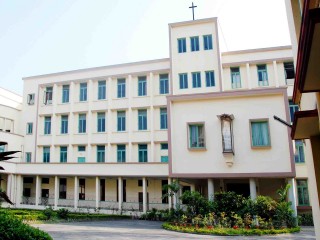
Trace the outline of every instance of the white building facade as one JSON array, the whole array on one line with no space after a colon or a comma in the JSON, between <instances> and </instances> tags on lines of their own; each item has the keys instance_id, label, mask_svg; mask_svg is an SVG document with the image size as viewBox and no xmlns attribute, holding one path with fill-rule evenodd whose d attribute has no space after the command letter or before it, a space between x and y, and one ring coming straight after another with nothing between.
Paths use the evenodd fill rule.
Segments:
<instances>
[{"instance_id":1,"label":"white building facade","mask_svg":"<svg viewBox=\"0 0 320 240\"><path fill-rule=\"evenodd\" d=\"M215 192L230 190L255 198L259 194L276 197L276 190L288 182L292 185L289 197L296 211L295 164L294 148L290 137L290 129L273 119L275 115L290 123L289 100L291 96L293 80L288 73L288 66L293 62L291 46L220 53L218 40L217 19L211 18L179 23L169 24L170 58L79 70L24 78L23 106L20 120L24 137L22 161L4 163L5 173L13 184L7 191L17 207L43 208L48 205L58 208L62 207L99 209L103 211L131 211L144 212L151 208L166 209L174 206L170 198L164 198L163 186L177 179L181 186L181 191L196 190L211 199Z\"/></svg>"}]
</instances>

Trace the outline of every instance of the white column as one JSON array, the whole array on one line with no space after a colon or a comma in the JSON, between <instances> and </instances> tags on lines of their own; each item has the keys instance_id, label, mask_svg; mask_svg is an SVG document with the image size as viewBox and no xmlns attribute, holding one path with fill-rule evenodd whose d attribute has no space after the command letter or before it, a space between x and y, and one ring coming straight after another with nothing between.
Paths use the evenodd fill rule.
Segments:
<instances>
[{"instance_id":1,"label":"white column","mask_svg":"<svg viewBox=\"0 0 320 240\"><path fill-rule=\"evenodd\" d=\"M20 175L16 175L16 189L17 189L15 198L16 202L15 201L16 205L16 206L20 206L22 194L23 187L22 176Z\"/></svg>"},{"instance_id":2,"label":"white column","mask_svg":"<svg viewBox=\"0 0 320 240\"><path fill-rule=\"evenodd\" d=\"M118 208L120 212L122 210L123 194L123 184L122 177L118 177Z\"/></svg>"},{"instance_id":3,"label":"white column","mask_svg":"<svg viewBox=\"0 0 320 240\"><path fill-rule=\"evenodd\" d=\"M255 200L257 196L256 187L256 180L254 178L250 178L249 180L250 188L250 196L252 200Z\"/></svg>"},{"instance_id":4,"label":"white column","mask_svg":"<svg viewBox=\"0 0 320 240\"><path fill-rule=\"evenodd\" d=\"M54 196L54 207L56 210L58 205L59 189L59 180L58 176L55 176L55 181Z\"/></svg>"},{"instance_id":5,"label":"white column","mask_svg":"<svg viewBox=\"0 0 320 240\"><path fill-rule=\"evenodd\" d=\"M292 203L291 206L292 209L294 213L293 213L296 218L297 214L297 206L296 193L295 191L296 187L295 180L294 178L290 178L289 180L288 178L288 184L290 184L290 187L288 191L288 200Z\"/></svg>"},{"instance_id":6,"label":"white column","mask_svg":"<svg viewBox=\"0 0 320 240\"><path fill-rule=\"evenodd\" d=\"M100 180L98 176L96 176L96 206L97 210L99 208L100 196Z\"/></svg>"},{"instance_id":7,"label":"white column","mask_svg":"<svg viewBox=\"0 0 320 240\"><path fill-rule=\"evenodd\" d=\"M278 87L279 87L279 79L278 74L277 65L276 61L273 61L274 74L275 78L274 76L275 82L275 86Z\"/></svg>"},{"instance_id":8,"label":"white column","mask_svg":"<svg viewBox=\"0 0 320 240\"><path fill-rule=\"evenodd\" d=\"M214 183L213 179L208 179L208 199L212 201L214 200Z\"/></svg>"},{"instance_id":9,"label":"white column","mask_svg":"<svg viewBox=\"0 0 320 240\"><path fill-rule=\"evenodd\" d=\"M142 185L143 189L143 212L146 213L147 211L147 182L146 177L143 177L143 187Z\"/></svg>"},{"instance_id":10,"label":"white column","mask_svg":"<svg viewBox=\"0 0 320 240\"><path fill-rule=\"evenodd\" d=\"M36 177L36 194L35 205L37 206L39 205L40 195L41 186L40 177L38 174Z\"/></svg>"},{"instance_id":11,"label":"white column","mask_svg":"<svg viewBox=\"0 0 320 240\"><path fill-rule=\"evenodd\" d=\"M7 191L6 189L7 195L12 202L11 194L12 192L12 174L8 174L7 181Z\"/></svg>"},{"instance_id":12,"label":"white column","mask_svg":"<svg viewBox=\"0 0 320 240\"><path fill-rule=\"evenodd\" d=\"M74 207L76 210L78 206L79 190L79 180L77 176L75 176L74 179Z\"/></svg>"},{"instance_id":13,"label":"white column","mask_svg":"<svg viewBox=\"0 0 320 240\"><path fill-rule=\"evenodd\" d=\"M170 210L173 206L172 205L172 197L170 196L168 196L168 202L169 208ZM168 178L168 184L169 186L172 182L171 178Z\"/></svg>"},{"instance_id":14,"label":"white column","mask_svg":"<svg viewBox=\"0 0 320 240\"><path fill-rule=\"evenodd\" d=\"M248 89L252 89L252 84L251 80L250 67L249 63L246 63L247 80L248 88Z\"/></svg>"}]
</instances>

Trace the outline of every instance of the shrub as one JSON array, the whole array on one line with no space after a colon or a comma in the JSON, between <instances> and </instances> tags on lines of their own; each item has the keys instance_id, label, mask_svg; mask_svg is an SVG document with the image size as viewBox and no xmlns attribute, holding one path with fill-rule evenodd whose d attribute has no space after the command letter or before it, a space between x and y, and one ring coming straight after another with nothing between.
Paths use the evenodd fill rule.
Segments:
<instances>
[{"instance_id":1,"label":"shrub","mask_svg":"<svg viewBox=\"0 0 320 240\"><path fill-rule=\"evenodd\" d=\"M68 219L69 214L69 210L64 208L62 208L57 211L57 216L61 219Z\"/></svg>"},{"instance_id":2,"label":"shrub","mask_svg":"<svg viewBox=\"0 0 320 240\"><path fill-rule=\"evenodd\" d=\"M314 226L312 213L305 213L303 214L299 214L298 217L298 222L299 226Z\"/></svg>"},{"instance_id":3,"label":"shrub","mask_svg":"<svg viewBox=\"0 0 320 240\"><path fill-rule=\"evenodd\" d=\"M196 191L185 191L180 198L182 201L187 207L187 215L191 218L192 218L199 214L204 215L208 213L213 211L213 203L210 201L209 201L198 192Z\"/></svg>"},{"instance_id":4,"label":"shrub","mask_svg":"<svg viewBox=\"0 0 320 240\"><path fill-rule=\"evenodd\" d=\"M223 192L219 193L216 193L215 196L213 204L215 213L219 214L223 212L228 216L231 216L233 212L237 214L242 215L242 211L246 206L246 198L245 198L241 195L239 195L234 192Z\"/></svg>"},{"instance_id":5,"label":"shrub","mask_svg":"<svg viewBox=\"0 0 320 240\"><path fill-rule=\"evenodd\" d=\"M252 215L257 215L261 217L262 218L268 219L273 218L274 215L277 207L277 202L270 197L266 196L257 196L257 197L253 202L251 212Z\"/></svg>"},{"instance_id":6,"label":"shrub","mask_svg":"<svg viewBox=\"0 0 320 240\"><path fill-rule=\"evenodd\" d=\"M3 240L23 239L24 240L52 240L52 239L49 234L38 229L25 224L20 220L10 214L2 213L0 213L0 239Z\"/></svg>"},{"instance_id":7,"label":"shrub","mask_svg":"<svg viewBox=\"0 0 320 240\"><path fill-rule=\"evenodd\" d=\"M46 220L49 220L53 217L54 213L54 209L53 211L52 207L49 207L44 210L43 211L44 216L45 214Z\"/></svg>"}]
</instances>

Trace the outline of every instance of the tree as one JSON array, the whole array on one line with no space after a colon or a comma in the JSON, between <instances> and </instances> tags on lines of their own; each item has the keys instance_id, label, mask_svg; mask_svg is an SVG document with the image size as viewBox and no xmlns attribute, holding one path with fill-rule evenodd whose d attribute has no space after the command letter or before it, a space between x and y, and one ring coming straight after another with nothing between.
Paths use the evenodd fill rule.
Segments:
<instances>
[{"instance_id":1,"label":"tree","mask_svg":"<svg viewBox=\"0 0 320 240\"><path fill-rule=\"evenodd\" d=\"M163 186L163 190L167 192L167 193L163 195L163 198L168 197L172 198L170 199L172 200L174 196L175 200L173 206L174 209L179 208L178 199L178 193L180 189L180 185L179 185L178 181L174 181L170 184L167 184Z\"/></svg>"}]
</instances>

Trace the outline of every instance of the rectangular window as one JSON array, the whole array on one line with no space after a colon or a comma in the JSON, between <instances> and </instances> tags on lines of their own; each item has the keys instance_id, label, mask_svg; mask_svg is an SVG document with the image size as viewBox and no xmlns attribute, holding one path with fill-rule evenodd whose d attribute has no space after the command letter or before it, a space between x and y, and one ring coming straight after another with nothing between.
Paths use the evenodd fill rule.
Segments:
<instances>
[{"instance_id":1,"label":"rectangular window","mask_svg":"<svg viewBox=\"0 0 320 240\"><path fill-rule=\"evenodd\" d=\"M295 163L304 163L305 161L304 150L303 146L303 142L300 140L295 140Z\"/></svg>"},{"instance_id":2,"label":"rectangular window","mask_svg":"<svg viewBox=\"0 0 320 240\"><path fill-rule=\"evenodd\" d=\"M165 108L160 108L160 129L167 129L167 109Z\"/></svg>"},{"instance_id":3,"label":"rectangular window","mask_svg":"<svg viewBox=\"0 0 320 240\"><path fill-rule=\"evenodd\" d=\"M51 116L47 116L46 118L45 116L44 123L44 134L47 135L51 134Z\"/></svg>"},{"instance_id":4,"label":"rectangular window","mask_svg":"<svg viewBox=\"0 0 320 240\"><path fill-rule=\"evenodd\" d=\"M161 156L161 162L168 162L168 156Z\"/></svg>"},{"instance_id":5,"label":"rectangular window","mask_svg":"<svg viewBox=\"0 0 320 240\"><path fill-rule=\"evenodd\" d=\"M215 85L214 71L207 71L205 72L206 80L206 87L214 87Z\"/></svg>"},{"instance_id":6,"label":"rectangular window","mask_svg":"<svg viewBox=\"0 0 320 240\"><path fill-rule=\"evenodd\" d=\"M82 101L87 101L87 83L80 83L80 95L79 100Z\"/></svg>"},{"instance_id":7,"label":"rectangular window","mask_svg":"<svg viewBox=\"0 0 320 240\"><path fill-rule=\"evenodd\" d=\"M178 41L178 53L182 53L186 52L186 38L180 38L176 41Z\"/></svg>"},{"instance_id":8,"label":"rectangular window","mask_svg":"<svg viewBox=\"0 0 320 240\"><path fill-rule=\"evenodd\" d=\"M50 178L45 178L45 177L41 179L41 183L44 184L50 184Z\"/></svg>"},{"instance_id":9,"label":"rectangular window","mask_svg":"<svg viewBox=\"0 0 320 240\"><path fill-rule=\"evenodd\" d=\"M286 62L285 64L284 62L284 66L285 74L286 84L293 84L293 81L288 81L290 78L291 80L295 78L295 75L294 66L293 62Z\"/></svg>"},{"instance_id":10,"label":"rectangular window","mask_svg":"<svg viewBox=\"0 0 320 240\"><path fill-rule=\"evenodd\" d=\"M146 96L147 94L147 84L146 77L144 76L140 77L138 77L138 96Z\"/></svg>"},{"instance_id":11,"label":"rectangular window","mask_svg":"<svg viewBox=\"0 0 320 240\"><path fill-rule=\"evenodd\" d=\"M84 146L78 146L78 152L85 152L86 151L86 147Z\"/></svg>"},{"instance_id":12,"label":"rectangular window","mask_svg":"<svg viewBox=\"0 0 320 240\"><path fill-rule=\"evenodd\" d=\"M53 87L46 87L45 96L44 104L52 104L53 94Z\"/></svg>"},{"instance_id":13,"label":"rectangular window","mask_svg":"<svg viewBox=\"0 0 320 240\"><path fill-rule=\"evenodd\" d=\"M209 50L213 49L212 39L212 35L205 35L203 36L204 50Z\"/></svg>"},{"instance_id":14,"label":"rectangular window","mask_svg":"<svg viewBox=\"0 0 320 240\"><path fill-rule=\"evenodd\" d=\"M31 162L31 152L26 152L25 155L26 162L29 163Z\"/></svg>"},{"instance_id":15,"label":"rectangular window","mask_svg":"<svg viewBox=\"0 0 320 240\"><path fill-rule=\"evenodd\" d=\"M168 204L169 202L168 191L167 191L165 186L169 185L168 184L168 180L163 180L161 181L162 197L162 203L164 204Z\"/></svg>"},{"instance_id":16,"label":"rectangular window","mask_svg":"<svg viewBox=\"0 0 320 240\"><path fill-rule=\"evenodd\" d=\"M294 120L294 113L297 111L299 111L299 106L295 104L294 104L292 100L289 100L289 104L290 116L291 124Z\"/></svg>"},{"instance_id":17,"label":"rectangular window","mask_svg":"<svg viewBox=\"0 0 320 240\"><path fill-rule=\"evenodd\" d=\"M5 145L1 145L0 148L0 153L3 152L7 151L6 150L6 146Z\"/></svg>"},{"instance_id":18,"label":"rectangular window","mask_svg":"<svg viewBox=\"0 0 320 240\"><path fill-rule=\"evenodd\" d=\"M117 82L117 96L118 98L122 98L126 97L126 79L118 79Z\"/></svg>"},{"instance_id":19,"label":"rectangular window","mask_svg":"<svg viewBox=\"0 0 320 240\"><path fill-rule=\"evenodd\" d=\"M162 94L168 94L169 92L169 85L168 74L160 74L159 77L160 81L159 85L160 85L159 93Z\"/></svg>"},{"instance_id":20,"label":"rectangular window","mask_svg":"<svg viewBox=\"0 0 320 240\"><path fill-rule=\"evenodd\" d=\"M43 147L43 162L45 163L49 163L50 161L50 147Z\"/></svg>"},{"instance_id":21,"label":"rectangular window","mask_svg":"<svg viewBox=\"0 0 320 240\"><path fill-rule=\"evenodd\" d=\"M298 200L298 205L301 206L309 206L310 204L309 200L308 187L307 180L297 180L297 184Z\"/></svg>"},{"instance_id":22,"label":"rectangular window","mask_svg":"<svg viewBox=\"0 0 320 240\"><path fill-rule=\"evenodd\" d=\"M68 132L68 115L61 115L61 134L67 134Z\"/></svg>"},{"instance_id":23,"label":"rectangular window","mask_svg":"<svg viewBox=\"0 0 320 240\"><path fill-rule=\"evenodd\" d=\"M234 67L230 69L231 71L231 81L232 87L233 89L240 88L241 88L241 82L240 71L239 67Z\"/></svg>"},{"instance_id":24,"label":"rectangular window","mask_svg":"<svg viewBox=\"0 0 320 240\"><path fill-rule=\"evenodd\" d=\"M192 75L192 82L193 88L200 88L201 86L201 76L200 72L193 72Z\"/></svg>"},{"instance_id":25,"label":"rectangular window","mask_svg":"<svg viewBox=\"0 0 320 240\"><path fill-rule=\"evenodd\" d=\"M97 162L105 162L105 146L97 146Z\"/></svg>"},{"instance_id":26,"label":"rectangular window","mask_svg":"<svg viewBox=\"0 0 320 240\"><path fill-rule=\"evenodd\" d=\"M269 124L267 120L263 121L251 121L251 146L254 147L269 147L271 146L270 139L269 128Z\"/></svg>"},{"instance_id":27,"label":"rectangular window","mask_svg":"<svg viewBox=\"0 0 320 240\"><path fill-rule=\"evenodd\" d=\"M139 162L148 162L148 149L147 144L139 144L138 147Z\"/></svg>"},{"instance_id":28,"label":"rectangular window","mask_svg":"<svg viewBox=\"0 0 320 240\"><path fill-rule=\"evenodd\" d=\"M138 130L147 130L147 110L138 110Z\"/></svg>"},{"instance_id":29,"label":"rectangular window","mask_svg":"<svg viewBox=\"0 0 320 240\"><path fill-rule=\"evenodd\" d=\"M117 162L126 162L126 145L117 145Z\"/></svg>"},{"instance_id":30,"label":"rectangular window","mask_svg":"<svg viewBox=\"0 0 320 240\"><path fill-rule=\"evenodd\" d=\"M35 100L35 94L28 94L27 97L27 104L29 105L33 105Z\"/></svg>"},{"instance_id":31,"label":"rectangular window","mask_svg":"<svg viewBox=\"0 0 320 240\"><path fill-rule=\"evenodd\" d=\"M204 148L205 146L204 128L204 125L202 124L190 124L189 127L189 147L192 148Z\"/></svg>"},{"instance_id":32,"label":"rectangular window","mask_svg":"<svg viewBox=\"0 0 320 240\"><path fill-rule=\"evenodd\" d=\"M67 157L68 153L67 155L67 149L69 149L65 146L62 147L61 145L60 150L60 162L63 163L67 162Z\"/></svg>"},{"instance_id":33,"label":"rectangular window","mask_svg":"<svg viewBox=\"0 0 320 240\"><path fill-rule=\"evenodd\" d=\"M78 146L78 151L79 155L83 155L81 156L79 156L78 159L78 163L85 163L86 161L84 155L83 157L84 152L85 154L86 148L85 146Z\"/></svg>"},{"instance_id":34,"label":"rectangular window","mask_svg":"<svg viewBox=\"0 0 320 240\"><path fill-rule=\"evenodd\" d=\"M270 85L268 83L268 79L267 68L265 64L263 65L257 65L258 81L259 86L266 86Z\"/></svg>"},{"instance_id":35,"label":"rectangular window","mask_svg":"<svg viewBox=\"0 0 320 240\"><path fill-rule=\"evenodd\" d=\"M191 37L190 40L191 49L192 53L194 51L199 51L199 37L197 36L193 36L195 37Z\"/></svg>"},{"instance_id":36,"label":"rectangular window","mask_svg":"<svg viewBox=\"0 0 320 240\"><path fill-rule=\"evenodd\" d=\"M104 80L102 81L98 81L98 100L101 100L106 99L106 81Z\"/></svg>"},{"instance_id":37,"label":"rectangular window","mask_svg":"<svg viewBox=\"0 0 320 240\"><path fill-rule=\"evenodd\" d=\"M168 150L168 143L161 143L161 150Z\"/></svg>"},{"instance_id":38,"label":"rectangular window","mask_svg":"<svg viewBox=\"0 0 320 240\"><path fill-rule=\"evenodd\" d=\"M86 114L79 114L78 132L81 133L86 133Z\"/></svg>"},{"instance_id":39,"label":"rectangular window","mask_svg":"<svg viewBox=\"0 0 320 240\"><path fill-rule=\"evenodd\" d=\"M59 199L66 199L67 195L67 179L65 178L60 178L59 181Z\"/></svg>"},{"instance_id":40,"label":"rectangular window","mask_svg":"<svg viewBox=\"0 0 320 240\"><path fill-rule=\"evenodd\" d=\"M105 113L103 112L101 113L97 113L97 132L105 132L105 124L106 126L105 121L106 123Z\"/></svg>"},{"instance_id":41,"label":"rectangular window","mask_svg":"<svg viewBox=\"0 0 320 240\"><path fill-rule=\"evenodd\" d=\"M69 95L70 89L69 85L63 85L62 90L62 103L68 103L69 101Z\"/></svg>"},{"instance_id":42,"label":"rectangular window","mask_svg":"<svg viewBox=\"0 0 320 240\"><path fill-rule=\"evenodd\" d=\"M187 73L183 73L179 74L179 77L180 89L187 89L188 87L188 77Z\"/></svg>"},{"instance_id":43,"label":"rectangular window","mask_svg":"<svg viewBox=\"0 0 320 240\"><path fill-rule=\"evenodd\" d=\"M79 194L79 200L85 200L85 181L86 183L85 179L79 179L79 192L78 190Z\"/></svg>"},{"instance_id":44,"label":"rectangular window","mask_svg":"<svg viewBox=\"0 0 320 240\"><path fill-rule=\"evenodd\" d=\"M27 127L26 134L30 134L29 135L33 133L33 123L27 123Z\"/></svg>"},{"instance_id":45,"label":"rectangular window","mask_svg":"<svg viewBox=\"0 0 320 240\"><path fill-rule=\"evenodd\" d=\"M117 131L126 131L126 112L124 111L118 111L117 114Z\"/></svg>"}]
</instances>

